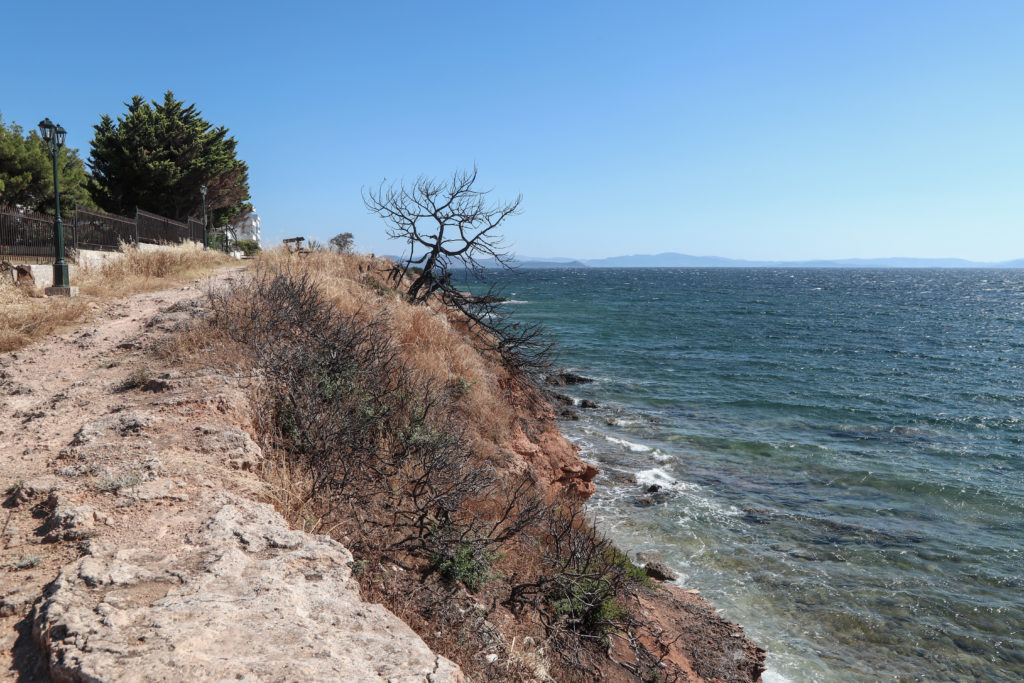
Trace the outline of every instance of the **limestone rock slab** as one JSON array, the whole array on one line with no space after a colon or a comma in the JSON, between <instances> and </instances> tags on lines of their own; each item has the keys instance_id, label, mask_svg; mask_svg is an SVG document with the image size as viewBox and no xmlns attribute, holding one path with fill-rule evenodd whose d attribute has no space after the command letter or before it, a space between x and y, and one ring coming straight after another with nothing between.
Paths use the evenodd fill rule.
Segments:
<instances>
[{"instance_id":1,"label":"limestone rock slab","mask_svg":"<svg viewBox=\"0 0 1024 683\"><path fill-rule=\"evenodd\" d=\"M34 638L48 656L54 681L196 681L239 680L262 681L464 681L461 670L447 659L434 654L410 628L383 607L362 602L350 573L351 554L334 540L292 530L269 505L230 498L189 531L184 543L120 549L114 543L94 540L89 555L64 567L36 612Z\"/></svg>"}]
</instances>

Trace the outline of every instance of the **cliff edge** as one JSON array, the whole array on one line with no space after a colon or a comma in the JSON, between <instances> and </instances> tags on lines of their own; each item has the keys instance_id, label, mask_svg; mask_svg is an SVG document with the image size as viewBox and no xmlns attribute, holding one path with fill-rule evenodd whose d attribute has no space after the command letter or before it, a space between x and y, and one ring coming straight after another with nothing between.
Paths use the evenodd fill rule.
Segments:
<instances>
[{"instance_id":1,"label":"cliff edge","mask_svg":"<svg viewBox=\"0 0 1024 683\"><path fill-rule=\"evenodd\" d=\"M174 361L195 338L185 334L202 314L210 287L230 285L245 276L238 269L177 289L92 304L95 314L89 325L0 358L0 465L6 490L0 539L0 649L2 680L346 680L461 681L467 678L458 664L432 651L427 642L445 640L413 606L412 595L437 573L419 579L398 560L382 563L370 586L364 566L338 540L298 530L273 508L284 508L280 481L271 487L262 476L267 460L254 420L251 376L200 365L186 369ZM605 636L607 651L589 675L604 680L639 680L660 671L666 681L757 681L765 654L695 594L648 581L629 595L635 629ZM506 385L508 409L489 437L497 445L489 457L507 474L528 475L554 498L584 499L592 493L595 471L559 433L554 410L538 395ZM480 680L551 680L547 667L555 643L542 644L518 621L514 610L459 588L446 606L488 633L487 649L466 654ZM390 590L388 604L403 617L360 598L379 599ZM394 595L409 591L409 607Z\"/></svg>"},{"instance_id":2,"label":"cliff edge","mask_svg":"<svg viewBox=\"0 0 1024 683\"><path fill-rule=\"evenodd\" d=\"M207 285L198 283L182 289L135 296L97 309L91 325L0 358L0 457L5 489L0 576L0 676L3 680L108 681L137 680L325 680L462 681L458 666L433 653L407 625L381 606L363 602L351 573L352 555L334 540L293 530L273 508L254 499L266 494L253 471L262 454L248 434L247 401L236 380L215 374L185 375L156 361L152 351L188 322Z\"/></svg>"}]
</instances>

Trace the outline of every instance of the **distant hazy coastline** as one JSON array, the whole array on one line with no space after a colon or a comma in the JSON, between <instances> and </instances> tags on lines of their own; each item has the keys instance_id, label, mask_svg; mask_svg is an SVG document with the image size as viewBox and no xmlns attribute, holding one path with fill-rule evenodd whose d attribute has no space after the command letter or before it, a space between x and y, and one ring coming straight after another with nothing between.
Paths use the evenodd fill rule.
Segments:
<instances>
[{"instance_id":1,"label":"distant hazy coastline","mask_svg":"<svg viewBox=\"0 0 1024 683\"><path fill-rule=\"evenodd\" d=\"M756 261L709 256L695 256L671 252L652 255L641 255L619 256L600 259L544 258L521 256L515 264L521 268L576 268L597 267L620 268L643 267L698 267L702 268L723 267L815 268L1024 268L1024 258L1000 262L979 262L956 258L915 258L903 257L868 259L849 259L794 261Z\"/></svg>"}]
</instances>

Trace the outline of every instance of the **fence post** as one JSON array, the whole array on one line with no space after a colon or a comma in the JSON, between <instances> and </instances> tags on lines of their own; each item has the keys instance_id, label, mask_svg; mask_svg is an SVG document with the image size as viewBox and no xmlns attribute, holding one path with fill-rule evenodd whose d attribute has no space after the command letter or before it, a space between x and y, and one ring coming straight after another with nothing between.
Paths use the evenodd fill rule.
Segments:
<instances>
[{"instance_id":1,"label":"fence post","mask_svg":"<svg viewBox=\"0 0 1024 683\"><path fill-rule=\"evenodd\" d=\"M73 246L75 253L76 259L78 259L78 253L79 249L78 244L78 203L76 199L74 209L74 215L72 224L73 236Z\"/></svg>"},{"instance_id":2,"label":"fence post","mask_svg":"<svg viewBox=\"0 0 1024 683\"><path fill-rule=\"evenodd\" d=\"M140 208L136 207L135 228L135 244L137 248L139 244L139 209Z\"/></svg>"}]
</instances>

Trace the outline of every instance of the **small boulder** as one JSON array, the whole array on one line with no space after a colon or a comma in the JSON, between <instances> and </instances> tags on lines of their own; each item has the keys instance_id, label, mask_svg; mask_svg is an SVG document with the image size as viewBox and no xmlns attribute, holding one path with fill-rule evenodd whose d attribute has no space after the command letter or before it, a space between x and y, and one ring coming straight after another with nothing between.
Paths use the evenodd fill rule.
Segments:
<instances>
[{"instance_id":1,"label":"small boulder","mask_svg":"<svg viewBox=\"0 0 1024 683\"><path fill-rule=\"evenodd\" d=\"M562 371L547 376L546 380L549 385L562 387L562 386L589 383L595 380L574 373Z\"/></svg>"},{"instance_id":2,"label":"small boulder","mask_svg":"<svg viewBox=\"0 0 1024 683\"><path fill-rule=\"evenodd\" d=\"M15 268L16 279L18 287L26 287L35 288L35 281L31 270L28 266L18 265Z\"/></svg>"},{"instance_id":3,"label":"small boulder","mask_svg":"<svg viewBox=\"0 0 1024 683\"><path fill-rule=\"evenodd\" d=\"M674 581L679 576L663 563L659 562L649 562L643 567L648 577L661 582Z\"/></svg>"}]
</instances>

